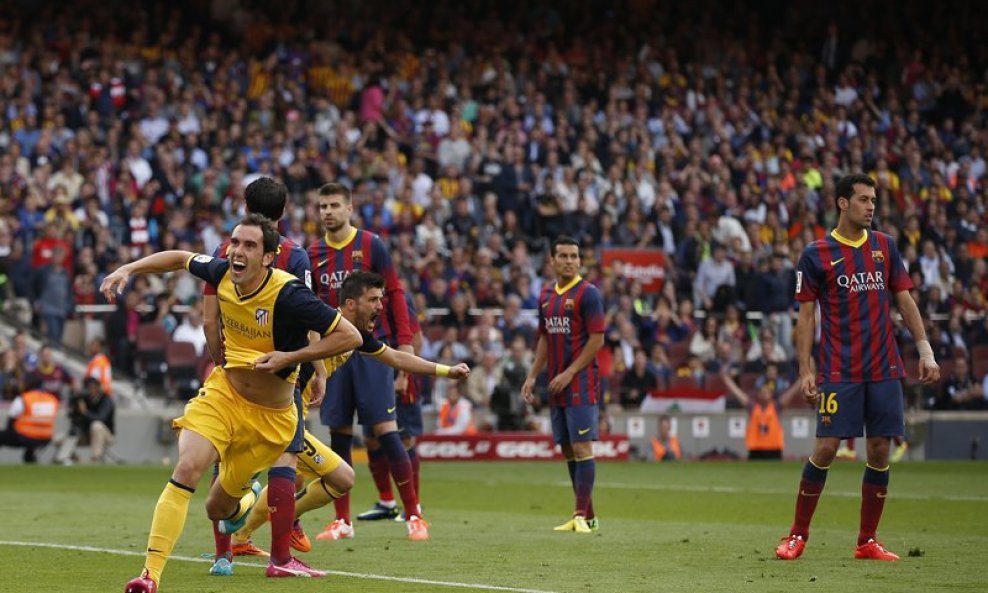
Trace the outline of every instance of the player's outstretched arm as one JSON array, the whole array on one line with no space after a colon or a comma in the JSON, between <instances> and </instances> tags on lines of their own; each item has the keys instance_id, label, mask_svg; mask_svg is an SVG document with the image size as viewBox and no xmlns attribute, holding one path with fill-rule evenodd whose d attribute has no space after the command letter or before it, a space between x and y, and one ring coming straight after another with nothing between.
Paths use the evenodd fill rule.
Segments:
<instances>
[{"instance_id":1,"label":"player's outstretched arm","mask_svg":"<svg viewBox=\"0 0 988 593\"><path fill-rule=\"evenodd\" d=\"M358 348L363 342L363 338L358 329L340 315L338 322L332 331L325 335L318 341L311 343L306 347L292 352L285 352L277 351L263 354L254 361L254 369L273 373L283 368L303 363L328 358Z\"/></svg>"},{"instance_id":2,"label":"player's outstretched arm","mask_svg":"<svg viewBox=\"0 0 988 593\"><path fill-rule=\"evenodd\" d=\"M449 366L432 362L410 353L390 348L386 348L376 357L382 362L396 369L410 374L429 375L440 377L446 377L458 380L467 378L470 373L469 366L462 362L453 366Z\"/></svg>"},{"instance_id":3,"label":"player's outstretched arm","mask_svg":"<svg viewBox=\"0 0 988 593\"><path fill-rule=\"evenodd\" d=\"M906 325L915 341L920 356L918 376L922 383L928 384L940 381L940 369L936 361L930 344L927 339L921 315L916 304L908 290L902 290L895 294L896 305Z\"/></svg>"},{"instance_id":4,"label":"player's outstretched arm","mask_svg":"<svg viewBox=\"0 0 988 593\"><path fill-rule=\"evenodd\" d=\"M812 359L812 351L816 322L816 301L802 301L800 305L797 321L796 334L796 341L799 370L799 376L798 383L802 391L804 399L811 404L816 404L819 394L816 382L816 374Z\"/></svg>"},{"instance_id":5,"label":"player's outstretched arm","mask_svg":"<svg viewBox=\"0 0 988 593\"><path fill-rule=\"evenodd\" d=\"M106 277L99 288L109 302L113 302L126 286L131 276L140 274L169 272L183 269L186 263L194 254L190 252L174 250L176 251L166 251L150 255L128 264L123 265Z\"/></svg>"}]
</instances>

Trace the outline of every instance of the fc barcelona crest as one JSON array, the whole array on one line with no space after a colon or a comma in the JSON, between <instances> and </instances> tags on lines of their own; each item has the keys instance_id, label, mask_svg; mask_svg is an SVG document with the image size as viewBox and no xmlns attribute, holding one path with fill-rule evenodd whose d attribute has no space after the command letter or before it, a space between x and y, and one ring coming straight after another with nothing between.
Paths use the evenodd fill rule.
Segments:
<instances>
[{"instance_id":1,"label":"fc barcelona crest","mask_svg":"<svg viewBox=\"0 0 988 593\"><path fill-rule=\"evenodd\" d=\"M258 325L258 326L262 327L266 326L269 320L269 310L262 308L260 308L255 310L255 319Z\"/></svg>"},{"instance_id":2,"label":"fc barcelona crest","mask_svg":"<svg viewBox=\"0 0 988 593\"><path fill-rule=\"evenodd\" d=\"M878 263L884 263L885 259L884 253L879 250L875 250L871 252L873 260Z\"/></svg>"},{"instance_id":3,"label":"fc barcelona crest","mask_svg":"<svg viewBox=\"0 0 988 593\"><path fill-rule=\"evenodd\" d=\"M564 303L564 309L568 311L570 311L574 309L575 305L573 299L566 299Z\"/></svg>"},{"instance_id":4,"label":"fc barcelona crest","mask_svg":"<svg viewBox=\"0 0 988 593\"><path fill-rule=\"evenodd\" d=\"M354 250L351 255L352 261L355 263L362 263L364 256L362 250Z\"/></svg>"},{"instance_id":5,"label":"fc barcelona crest","mask_svg":"<svg viewBox=\"0 0 988 593\"><path fill-rule=\"evenodd\" d=\"M831 424L831 416L827 415L825 415L820 417L821 424L824 426L830 426Z\"/></svg>"}]
</instances>

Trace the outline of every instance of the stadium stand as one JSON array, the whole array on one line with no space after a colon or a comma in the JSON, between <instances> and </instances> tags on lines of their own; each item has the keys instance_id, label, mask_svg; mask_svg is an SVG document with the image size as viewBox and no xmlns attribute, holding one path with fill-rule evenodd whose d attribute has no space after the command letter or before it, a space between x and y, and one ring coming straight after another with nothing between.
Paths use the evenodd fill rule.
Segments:
<instances>
[{"instance_id":1,"label":"stadium stand","mask_svg":"<svg viewBox=\"0 0 988 593\"><path fill-rule=\"evenodd\" d=\"M613 356L611 386L628 367L622 352L663 343L675 376L705 315L724 319L734 305L743 317L709 344L698 343L705 366L730 363L748 386L771 355L743 360L762 325L770 325L792 374L792 268L802 248L832 225L834 180L848 171L866 171L879 182L877 228L894 236L916 283L918 300L945 350L961 347L981 381L988 366L988 162L988 56L963 45L985 29L981 4L904 2L879 18L867 3L839 2L840 11L810 2L749 15L740 4L717 0L684 5L644 0L560 3L511 1L425 5L403 0L385 3L291 3L290 7L246 2L108 3L13 3L0 13L0 302L7 322L45 333L42 295L58 288L41 281L56 249L64 249L74 306L64 340L75 346L104 333L118 373L149 379L167 363L168 334L199 293L195 282L182 274L133 284L134 302L109 306L94 289L121 262L159 249L180 248L209 253L227 236L241 213L244 184L264 174L287 184L292 200L281 231L303 246L321 233L313 193L324 181L343 181L354 188L356 224L383 236L422 316L427 353L446 345L476 361L486 349L500 352L513 333L533 334L501 320L514 296L530 321L543 277L546 243L564 231L584 240L586 275L600 286L608 309L607 356ZM651 248L662 271L661 289L621 277L608 252L619 248ZM484 312L494 312L493 332L470 332ZM459 328L459 340L444 345L443 324ZM718 244L727 250L724 263L710 257ZM467 316L446 315L460 301Z\"/></svg>"}]
</instances>

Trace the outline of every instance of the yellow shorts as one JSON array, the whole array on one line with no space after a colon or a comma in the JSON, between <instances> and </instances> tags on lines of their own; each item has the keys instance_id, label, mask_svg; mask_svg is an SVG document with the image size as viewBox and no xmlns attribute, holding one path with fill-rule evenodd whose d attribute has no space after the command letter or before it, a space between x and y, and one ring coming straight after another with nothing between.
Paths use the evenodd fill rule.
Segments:
<instances>
[{"instance_id":1,"label":"yellow shorts","mask_svg":"<svg viewBox=\"0 0 988 593\"><path fill-rule=\"evenodd\" d=\"M330 447L323 443L306 430L304 434L304 442L303 451L298 454L298 460L297 471L306 483L329 474L340 466L343 462L342 458L333 451Z\"/></svg>"},{"instance_id":2,"label":"yellow shorts","mask_svg":"<svg viewBox=\"0 0 988 593\"><path fill-rule=\"evenodd\" d=\"M243 496L250 488L254 475L271 467L285 450L295 436L298 419L294 403L282 409L269 408L248 401L233 390L222 368L216 368L209 376L197 396L189 401L182 416L173 421L173 428L187 429L208 439L219 453L220 465L219 481L225 492L234 497Z\"/></svg>"}]
</instances>

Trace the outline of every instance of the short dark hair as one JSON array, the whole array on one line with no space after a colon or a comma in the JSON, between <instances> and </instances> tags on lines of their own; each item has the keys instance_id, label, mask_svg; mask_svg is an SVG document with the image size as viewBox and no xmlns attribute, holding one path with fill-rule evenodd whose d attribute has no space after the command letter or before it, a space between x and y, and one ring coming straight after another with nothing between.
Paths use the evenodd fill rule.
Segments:
<instances>
[{"instance_id":1,"label":"short dark hair","mask_svg":"<svg viewBox=\"0 0 988 593\"><path fill-rule=\"evenodd\" d=\"M347 203L352 203L352 196L350 188L340 183L328 183L319 188L319 196L325 196L342 195Z\"/></svg>"},{"instance_id":2,"label":"short dark hair","mask_svg":"<svg viewBox=\"0 0 988 593\"><path fill-rule=\"evenodd\" d=\"M835 193L835 206L839 212L838 199L843 198L850 199L854 193L854 185L861 184L871 187L876 187L876 182L869 175L861 173L856 173L843 176L836 184Z\"/></svg>"},{"instance_id":3,"label":"short dark hair","mask_svg":"<svg viewBox=\"0 0 988 593\"><path fill-rule=\"evenodd\" d=\"M281 241L281 237L272 220L256 212L251 212L244 217L238 224L238 226L253 226L260 227L263 238L262 243L263 249L263 253L277 253Z\"/></svg>"},{"instance_id":4,"label":"short dark hair","mask_svg":"<svg viewBox=\"0 0 988 593\"><path fill-rule=\"evenodd\" d=\"M564 245L571 245L575 246L579 249L581 244L574 238L570 236L566 235L561 235L554 240L551 245L551 253L554 257L557 253L557 247Z\"/></svg>"},{"instance_id":5,"label":"short dark hair","mask_svg":"<svg viewBox=\"0 0 988 593\"><path fill-rule=\"evenodd\" d=\"M245 205L248 212L259 214L273 221L277 221L283 216L287 201L287 189L285 185L269 177L260 177L248 185L244 192Z\"/></svg>"},{"instance_id":6,"label":"short dark hair","mask_svg":"<svg viewBox=\"0 0 988 593\"><path fill-rule=\"evenodd\" d=\"M344 281L341 287L339 296L341 305L350 299L355 300L359 299L368 289L375 288L384 289L386 285L384 277L377 273L366 271L355 271L348 276Z\"/></svg>"}]
</instances>

